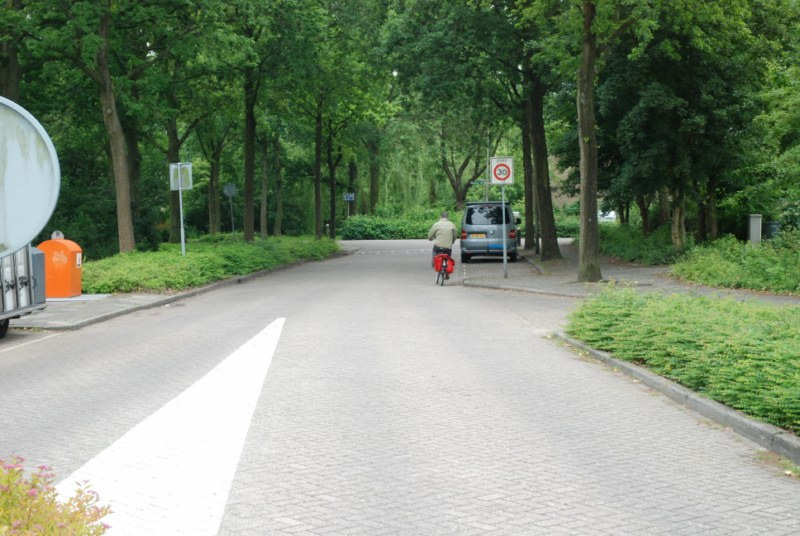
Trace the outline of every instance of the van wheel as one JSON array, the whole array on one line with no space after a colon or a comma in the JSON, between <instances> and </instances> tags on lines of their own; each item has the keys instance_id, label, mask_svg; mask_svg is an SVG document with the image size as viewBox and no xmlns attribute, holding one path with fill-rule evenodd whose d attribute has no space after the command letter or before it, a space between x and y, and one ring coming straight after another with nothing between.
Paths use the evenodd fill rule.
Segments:
<instances>
[{"instance_id":1,"label":"van wheel","mask_svg":"<svg viewBox=\"0 0 800 536\"><path fill-rule=\"evenodd\" d=\"M512 262L516 262L517 260L517 253L515 252L513 253L511 253L510 256L509 261Z\"/></svg>"},{"instance_id":2,"label":"van wheel","mask_svg":"<svg viewBox=\"0 0 800 536\"><path fill-rule=\"evenodd\" d=\"M9 319L5 319L1 321L0 322L0 338L3 338L6 334L8 330L10 321Z\"/></svg>"},{"instance_id":3,"label":"van wheel","mask_svg":"<svg viewBox=\"0 0 800 536\"><path fill-rule=\"evenodd\" d=\"M470 262L470 255L463 253L461 255L461 262L465 264Z\"/></svg>"}]
</instances>

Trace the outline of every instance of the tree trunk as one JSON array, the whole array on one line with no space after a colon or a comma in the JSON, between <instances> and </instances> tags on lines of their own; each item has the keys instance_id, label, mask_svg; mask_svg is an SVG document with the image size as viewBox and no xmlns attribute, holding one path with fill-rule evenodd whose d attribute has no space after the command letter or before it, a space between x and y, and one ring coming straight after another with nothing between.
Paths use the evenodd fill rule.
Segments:
<instances>
[{"instance_id":1,"label":"tree trunk","mask_svg":"<svg viewBox=\"0 0 800 536\"><path fill-rule=\"evenodd\" d=\"M282 200L282 183L281 174L282 172L280 155L281 147L279 133L278 135L277 130L272 139L273 149L273 172L275 187L274 198L275 196L275 211L273 233L276 236L282 236L283 205Z\"/></svg>"},{"instance_id":2,"label":"tree trunk","mask_svg":"<svg viewBox=\"0 0 800 536\"><path fill-rule=\"evenodd\" d=\"M435 178L432 174L429 179L428 186L428 193L429 205L433 207L438 203L438 198Z\"/></svg>"},{"instance_id":3,"label":"tree trunk","mask_svg":"<svg viewBox=\"0 0 800 536\"><path fill-rule=\"evenodd\" d=\"M221 159L219 154L215 150L214 155L210 162L210 172L209 181L208 202L209 230L210 234L216 234L221 232L221 202L219 193L220 189L220 179Z\"/></svg>"},{"instance_id":4,"label":"tree trunk","mask_svg":"<svg viewBox=\"0 0 800 536\"><path fill-rule=\"evenodd\" d=\"M707 230L709 239L712 240L719 238L719 233L717 217L717 204L716 195L717 179L714 177L709 178L707 196L707 215L708 225Z\"/></svg>"},{"instance_id":5,"label":"tree trunk","mask_svg":"<svg viewBox=\"0 0 800 536\"><path fill-rule=\"evenodd\" d=\"M672 220L671 233L673 246L677 249L682 250L685 246L686 240L685 217L685 199L683 195L679 193L674 196L674 202L672 208Z\"/></svg>"},{"instance_id":6,"label":"tree trunk","mask_svg":"<svg viewBox=\"0 0 800 536\"><path fill-rule=\"evenodd\" d=\"M115 94L110 71L108 55L111 12L105 12L101 19L100 32L102 40L97 56L100 97L104 122L109 138L109 143L115 182L117 210L117 221L119 245L119 252L127 252L135 250L135 241L131 205L129 166L125 147L126 143L116 104Z\"/></svg>"},{"instance_id":7,"label":"tree trunk","mask_svg":"<svg viewBox=\"0 0 800 536\"><path fill-rule=\"evenodd\" d=\"M532 91L531 139L534 153L534 179L539 219L539 229L541 236L541 260L544 261L562 258L558 244L550 185L549 168L544 116L544 100L546 89L540 78L534 75Z\"/></svg>"},{"instance_id":8,"label":"tree trunk","mask_svg":"<svg viewBox=\"0 0 800 536\"><path fill-rule=\"evenodd\" d=\"M522 109L520 124L523 162L524 195L525 239L525 249L534 251L538 253L538 243L535 232L534 199L534 186L533 163L531 151L530 120L530 101L527 97L527 90L526 97L523 101L521 109Z\"/></svg>"},{"instance_id":9,"label":"tree trunk","mask_svg":"<svg viewBox=\"0 0 800 536\"><path fill-rule=\"evenodd\" d=\"M267 143L268 143L265 138L262 148L262 176L260 202L260 237L265 239L268 235L268 206L269 168L270 164Z\"/></svg>"},{"instance_id":10,"label":"tree trunk","mask_svg":"<svg viewBox=\"0 0 800 536\"><path fill-rule=\"evenodd\" d=\"M244 213L243 224L245 241L252 241L254 237L254 194L255 172L255 153L256 119L255 113L256 97L256 76L254 68L247 68L245 72L244 89L245 120L244 145Z\"/></svg>"},{"instance_id":11,"label":"tree trunk","mask_svg":"<svg viewBox=\"0 0 800 536\"><path fill-rule=\"evenodd\" d=\"M348 167L348 193L354 193L353 201L348 201L348 217L355 214L355 209L357 205L355 195L358 178L358 169L356 159L350 159Z\"/></svg>"},{"instance_id":12,"label":"tree trunk","mask_svg":"<svg viewBox=\"0 0 800 536\"><path fill-rule=\"evenodd\" d=\"M666 186L662 186L658 192L659 216L658 225L660 226L665 224L670 221L670 197L669 188Z\"/></svg>"},{"instance_id":13,"label":"tree trunk","mask_svg":"<svg viewBox=\"0 0 800 536\"><path fill-rule=\"evenodd\" d=\"M169 243L180 243L181 216L180 211L180 192L176 190L170 190L170 220ZM168 140L167 153L167 159L168 163L176 163L180 162L180 144L178 130L177 121L174 117L167 121L166 127Z\"/></svg>"},{"instance_id":14,"label":"tree trunk","mask_svg":"<svg viewBox=\"0 0 800 536\"><path fill-rule=\"evenodd\" d=\"M322 160L322 145L323 141L322 132L323 125L322 110L318 108L315 120L315 149L314 172L314 204L315 226L315 238L318 240L322 238L323 231L322 224L321 174Z\"/></svg>"},{"instance_id":15,"label":"tree trunk","mask_svg":"<svg viewBox=\"0 0 800 536\"><path fill-rule=\"evenodd\" d=\"M331 239L335 239L336 233L337 218L336 187L336 170L341 159L341 148L337 157L334 157L333 144L333 139L328 139L327 144L327 159L328 175L329 197L329 224L328 235Z\"/></svg>"},{"instance_id":16,"label":"tree trunk","mask_svg":"<svg viewBox=\"0 0 800 536\"><path fill-rule=\"evenodd\" d=\"M708 219L707 206L705 202L705 197L701 195L697 205L697 219L696 240L699 242L705 242L708 237L707 228L708 230Z\"/></svg>"},{"instance_id":17,"label":"tree trunk","mask_svg":"<svg viewBox=\"0 0 800 536\"><path fill-rule=\"evenodd\" d=\"M645 195L640 194L636 196L635 200L639 209L642 220L642 232L645 237L649 235L651 228L649 213L649 201Z\"/></svg>"},{"instance_id":18,"label":"tree trunk","mask_svg":"<svg viewBox=\"0 0 800 536\"><path fill-rule=\"evenodd\" d=\"M380 163L380 140L377 136L368 140L366 144L369 156L369 171L370 185L369 208L370 214L374 214L379 201L379 185Z\"/></svg>"},{"instance_id":19,"label":"tree trunk","mask_svg":"<svg viewBox=\"0 0 800 536\"><path fill-rule=\"evenodd\" d=\"M16 36L9 36L11 38L0 41L0 96L3 96L15 102L19 101L19 89L21 78L21 74L17 49L20 39ZM5 9L9 9L18 11L22 9L22 0L7 0Z\"/></svg>"},{"instance_id":20,"label":"tree trunk","mask_svg":"<svg viewBox=\"0 0 800 536\"><path fill-rule=\"evenodd\" d=\"M595 17L595 4L590 0L583 0L582 54L577 87L577 104L580 157L580 225L578 282L596 282L602 279L599 257L599 241L597 221L597 146L595 128L596 124L593 92L597 53L596 37L592 28Z\"/></svg>"}]
</instances>

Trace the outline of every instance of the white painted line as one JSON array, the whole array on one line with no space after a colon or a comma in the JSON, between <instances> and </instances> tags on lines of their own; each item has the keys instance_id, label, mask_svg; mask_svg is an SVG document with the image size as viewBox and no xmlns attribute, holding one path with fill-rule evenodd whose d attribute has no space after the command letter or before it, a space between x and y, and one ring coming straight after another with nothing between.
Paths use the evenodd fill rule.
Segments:
<instances>
[{"instance_id":1,"label":"white painted line","mask_svg":"<svg viewBox=\"0 0 800 536\"><path fill-rule=\"evenodd\" d=\"M14 350L33 344L45 341L45 340L61 335L61 333L54 333L40 338L29 341L13 346L0 349L0 353L2 353Z\"/></svg>"},{"instance_id":2,"label":"white painted line","mask_svg":"<svg viewBox=\"0 0 800 536\"><path fill-rule=\"evenodd\" d=\"M285 320L280 317L243 345L209 373L135 427L56 487L61 497L73 495L78 482L89 481L91 489L99 493L102 504L109 504L114 512L102 520L113 527L106 533L113 536L132 535L216 535L223 515L228 495L256 404Z\"/></svg>"}]
</instances>

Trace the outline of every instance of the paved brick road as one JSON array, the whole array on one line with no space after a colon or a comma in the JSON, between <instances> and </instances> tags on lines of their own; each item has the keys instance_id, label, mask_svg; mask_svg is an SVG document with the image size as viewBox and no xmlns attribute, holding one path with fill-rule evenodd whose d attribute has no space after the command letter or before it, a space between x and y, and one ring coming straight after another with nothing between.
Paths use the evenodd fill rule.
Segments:
<instances>
[{"instance_id":1,"label":"paved brick road","mask_svg":"<svg viewBox=\"0 0 800 536\"><path fill-rule=\"evenodd\" d=\"M410 534L739 535L800 533L800 482L782 476L779 468L760 462L756 446L600 365L583 359L541 336L541 326L551 325L573 306L569 300L455 287L435 288L416 267L425 255L386 252L337 260L342 291L289 319L270 372L229 500L221 535L300 534ZM322 317L327 319L315 332L304 328Z\"/></svg>"}]
</instances>

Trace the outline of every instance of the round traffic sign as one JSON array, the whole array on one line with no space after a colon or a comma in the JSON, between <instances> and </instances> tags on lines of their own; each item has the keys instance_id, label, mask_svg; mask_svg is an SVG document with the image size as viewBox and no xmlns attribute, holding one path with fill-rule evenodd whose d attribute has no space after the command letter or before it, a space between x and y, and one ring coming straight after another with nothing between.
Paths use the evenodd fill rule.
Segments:
<instances>
[{"instance_id":1,"label":"round traffic sign","mask_svg":"<svg viewBox=\"0 0 800 536\"><path fill-rule=\"evenodd\" d=\"M0 97L0 154L0 256L19 250L33 240L42 230L49 220L57 203L60 186L60 167L53 143L41 124L28 112L13 101Z\"/></svg>"},{"instance_id":2,"label":"round traffic sign","mask_svg":"<svg viewBox=\"0 0 800 536\"><path fill-rule=\"evenodd\" d=\"M223 194L229 197L233 197L237 192L237 186L231 183L228 183L223 186Z\"/></svg>"},{"instance_id":3,"label":"round traffic sign","mask_svg":"<svg viewBox=\"0 0 800 536\"><path fill-rule=\"evenodd\" d=\"M493 175L496 180L503 181L507 180L510 177L511 173L510 167L506 164L502 163L498 163L493 169Z\"/></svg>"}]
</instances>

